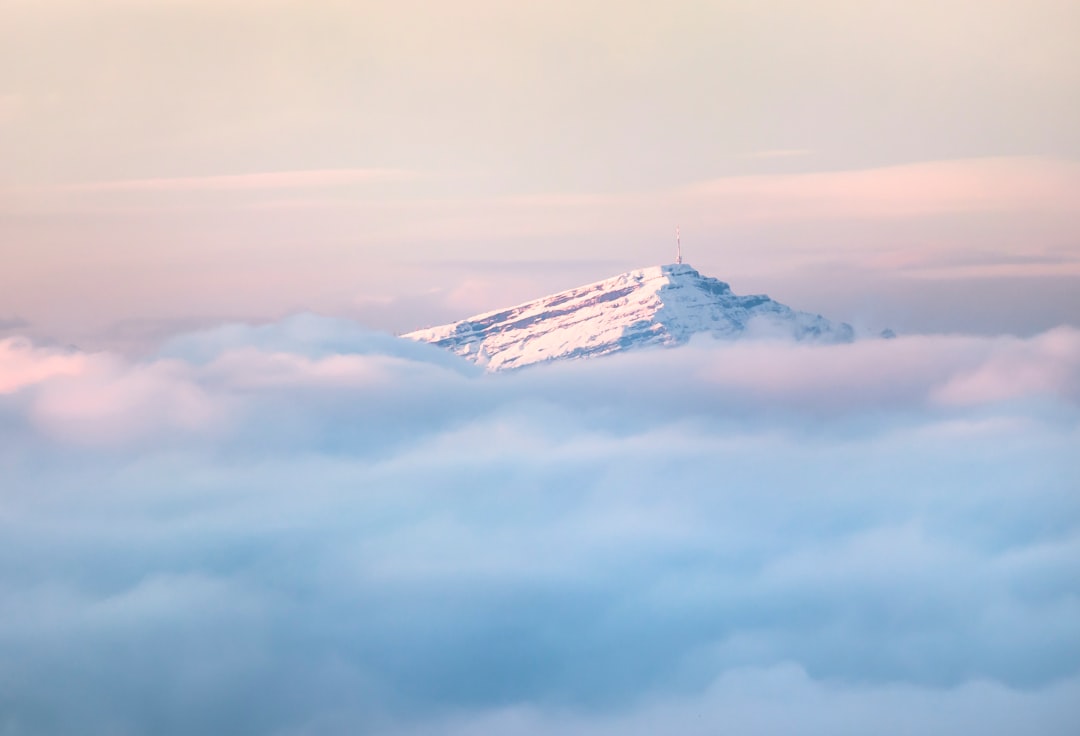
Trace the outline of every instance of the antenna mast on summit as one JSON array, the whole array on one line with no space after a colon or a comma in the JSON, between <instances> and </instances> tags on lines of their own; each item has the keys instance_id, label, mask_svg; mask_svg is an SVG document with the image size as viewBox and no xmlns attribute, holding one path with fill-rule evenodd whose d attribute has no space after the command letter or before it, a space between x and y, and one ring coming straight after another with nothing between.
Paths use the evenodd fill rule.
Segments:
<instances>
[{"instance_id":1,"label":"antenna mast on summit","mask_svg":"<svg viewBox=\"0 0 1080 736\"><path fill-rule=\"evenodd\" d=\"M679 225L676 228L676 235L677 253L676 264L682 264L681 247L681 243Z\"/></svg>"}]
</instances>

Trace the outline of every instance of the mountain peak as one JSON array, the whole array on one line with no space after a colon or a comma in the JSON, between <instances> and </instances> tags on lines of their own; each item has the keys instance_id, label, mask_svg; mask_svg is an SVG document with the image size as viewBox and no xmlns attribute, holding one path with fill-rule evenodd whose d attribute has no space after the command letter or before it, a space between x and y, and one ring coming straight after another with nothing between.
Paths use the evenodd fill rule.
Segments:
<instances>
[{"instance_id":1,"label":"mountain peak","mask_svg":"<svg viewBox=\"0 0 1080 736\"><path fill-rule=\"evenodd\" d=\"M702 275L687 263L676 263L643 268L510 307L476 315L461 321L408 333L405 337L442 346L492 371L518 368L545 361L592 357L650 346L674 346L686 343L694 334L707 333L717 338L732 339L749 334L765 334L799 340L849 342L854 334L850 325L833 323L819 315L798 312L763 295L736 296L726 282Z\"/></svg>"}]
</instances>

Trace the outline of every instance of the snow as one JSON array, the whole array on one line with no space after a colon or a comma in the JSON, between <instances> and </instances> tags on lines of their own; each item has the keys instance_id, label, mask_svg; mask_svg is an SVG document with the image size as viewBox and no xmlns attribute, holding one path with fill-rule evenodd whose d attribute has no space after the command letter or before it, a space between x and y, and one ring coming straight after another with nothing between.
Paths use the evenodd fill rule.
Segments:
<instances>
[{"instance_id":1,"label":"snow","mask_svg":"<svg viewBox=\"0 0 1080 736\"><path fill-rule=\"evenodd\" d=\"M414 331L403 337L439 345L492 371L520 368L545 361L594 357L643 347L684 345L694 334L706 333L720 339L733 339L751 334L830 342L850 342L855 334L848 324L832 322L819 315L794 310L763 295L735 295L727 283L700 274L686 263L643 268L508 308L484 313L450 324Z\"/></svg>"}]
</instances>

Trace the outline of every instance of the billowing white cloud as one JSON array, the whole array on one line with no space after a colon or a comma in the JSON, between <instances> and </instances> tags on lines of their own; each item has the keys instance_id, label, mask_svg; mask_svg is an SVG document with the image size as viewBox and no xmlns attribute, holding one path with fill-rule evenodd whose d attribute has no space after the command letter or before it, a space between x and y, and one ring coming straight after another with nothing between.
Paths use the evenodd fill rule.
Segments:
<instances>
[{"instance_id":1,"label":"billowing white cloud","mask_svg":"<svg viewBox=\"0 0 1080 736\"><path fill-rule=\"evenodd\" d=\"M78 376L44 381L35 393L31 414L33 421L48 432L75 442L112 444L145 439L148 432L177 430L188 434L209 430L222 419L224 406L229 399L215 399L192 380L188 366L176 362L162 361L147 365L124 366L112 360L102 359Z\"/></svg>"},{"instance_id":2,"label":"billowing white cloud","mask_svg":"<svg viewBox=\"0 0 1080 736\"><path fill-rule=\"evenodd\" d=\"M1080 331L1063 328L1030 338L905 337L829 347L769 341L714 342L489 376L434 348L366 331L348 322L301 316L266 326L229 325L177 338L141 361L11 343L0 370L9 379L0 404L0 727L6 733L540 734L735 733L1073 733L1080 722L1073 704L1080 684L1080 501L1080 391Z\"/></svg>"}]
</instances>

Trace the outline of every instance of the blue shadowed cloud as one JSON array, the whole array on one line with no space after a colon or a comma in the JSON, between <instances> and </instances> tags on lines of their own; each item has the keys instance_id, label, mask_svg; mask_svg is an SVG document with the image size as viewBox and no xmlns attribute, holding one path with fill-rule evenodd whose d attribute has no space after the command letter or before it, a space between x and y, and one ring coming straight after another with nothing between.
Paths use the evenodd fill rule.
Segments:
<instances>
[{"instance_id":1,"label":"blue shadowed cloud","mask_svg":"<svg viewBox=\"0 0 1080 736\"><path fill-rule=\"evenodd\" d=\"M1080 684L1080 460L1080 333L1064 328L1030 338L906 337L836 346L694 342L690 346L490 376L439 351L308 315L261 327L229 326L178 338L143 362L0 340L0 664L0 733L455 733L778 733L1074 733Z\"/></svg>"}]
</instances>

